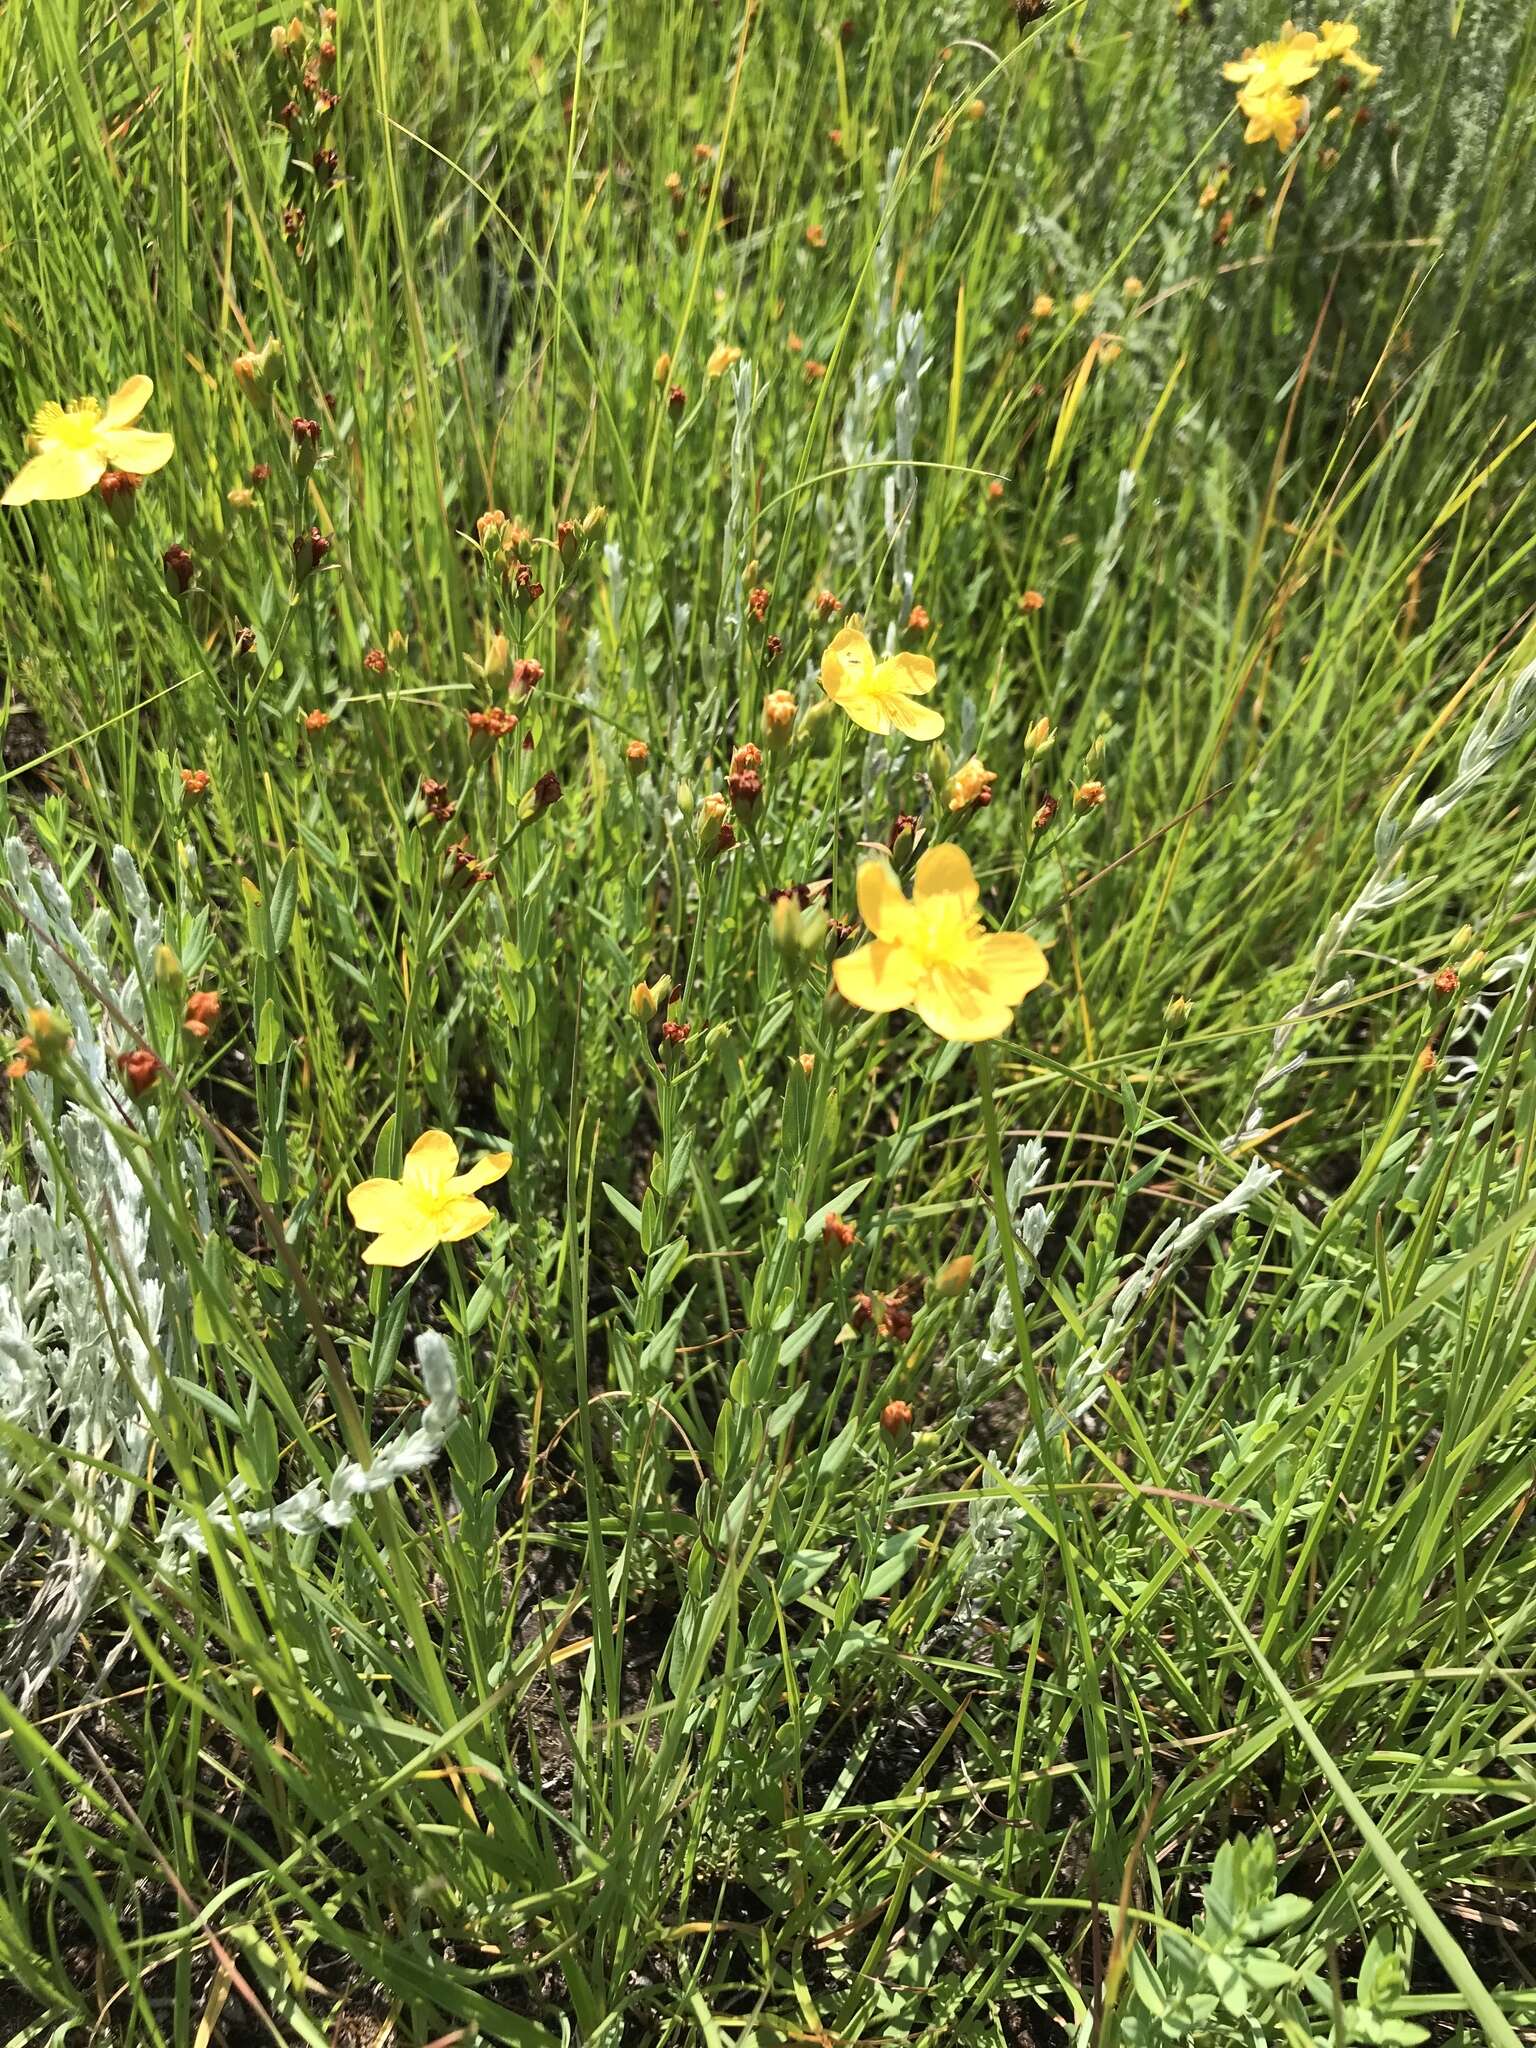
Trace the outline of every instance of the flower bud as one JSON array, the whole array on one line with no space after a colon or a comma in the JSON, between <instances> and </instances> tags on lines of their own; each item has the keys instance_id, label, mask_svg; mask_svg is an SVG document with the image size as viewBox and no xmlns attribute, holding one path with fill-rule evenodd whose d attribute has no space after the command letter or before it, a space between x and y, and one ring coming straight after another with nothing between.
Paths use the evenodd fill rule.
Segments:
<instances>
[{"instance_id":1,"label":"flower bud","mask_svg":"<svg viewBox=\"0 0 1536 2048\"><path fill-rule=\"evenodd\" d=\"M316 526L311 526L307 531L296 536L291 546L297 579L301 583L305 582L321 565L330 551L332 543Z\"/></svg>"},{"instance_id":2,"label":"flower bud","mask_svg":"<svg viewBox=\"0 0 1536 2048\"><path fill-rule=\"evenodd\" d=\"M147 1048L140 1047L118 1056L117 1065L130 1092L135 1098L139 1098L156 1082L163 1070L162 1064L155 1054Z\"/></svg>"},{"instance_id":3,"label":"flower bud","mask_svg":"<svg viewBox=\"0 0 1536 2048\"><path fill-rule=\"evenodd\" d=\"M546 770L540 775L521 801L520 816L526 821L535 819L559 802L563 793L559 778L553 770Z\"/></svg>"},{"instance_id":4,"label":"flower bud","mask_svg":"<svg viewBox=\"0 0 1536 2048\"><path fill-rule=\"evenodd\" d=\"M756 746L748 744L735 749L732 756L726 784L733 804L737 812L750 814L762 794L762 780L761 775L762 755Z\"/></svg>"},{"instance_id":5,"label":"flower bud","mask_svg":"<svg viewBox=\"0 0 1536 2048\"><path fill-rule=\"evenodd\" d=\"M772 942L792 980L797 979L811 962L822 955L829 929L826 911L818 904L803 908L792 893L775 897L770 914L770 933Z\"/></svg>"},{"instance_id":6,"label":"flower bud","mask_svg":"<svg viewBox=\"0 0 1536 2048\"><path fill-rule=\"evenodd\" d=\"M910 1430L913 1419L913 1410L907 1402L898 1399L887 1402L881 1411L880 1426L887 1437L894 1440Z\"/></svg>"},{"instance_id":7,"label":"flower bud","mask_svg":"<svg viewBox=\"0 0 1536 2048\"><path fill-rule=\"evenodd\" d=\"M832 700L823 696L806 709L797 719L796 739L799 746L819 756L829 752L837 730L832 722L837 708Z\"/></svg>"},{"instance_id":8,"label":"flower bud","mask_svg":"<svg viewBox=\"0 0 1536 2048\"><path fill-rule=\"evenodd\" d=\"M725 796L718 792L712 792L703 799L694 814L693 829L696 851L705 859L728 850L736 843L730 821L730 806Z\"/></svg>"},{"instance_id":9,"label":"flower bud","mask_svg":"<svg viewBox=\"0 0 1536 2048\"><path fill-rule=\"evenodd\" d=\"M1025 751L1032 756L1039 756L1049 749L1053 743L1055 735L1048 717L1042 716L1029 727L1025 736Z\"/></svg>"},{"instance_id":10,"label":"flower bud","mask_svg":"<svg viewBox=\"0 0 1536 2048\"><path fill-rule=\"evenodd\" d=\"M206 1039L221 1012L221 999L216 991L199 991L190 995L186 1001L183 1018L183 1030L190 1038Z\"/></svg>"},{"instance_id":11,"label":"flower bud","mask_svg":"<svg viewBox=\"0 0 1536 2048\"><path fill-rule=\"evenodd\" d=\"M109 469L99 479L97 487L98 493L114 521L124 531L132 522L137 492L143 479L128 472Z\"/></svg>"},{"instance_id":12,"label":"flower bud","mask_svg":"<svg viewBox=\"0 0 1536 2048\"><path fill-rule=\"evenodd\" d=\"M650 750L645 740L635 739L628 742L625 749L625 762L626 772L632 780L638 780L644 773L650 757Z\"/></svg>"},{"instance_id":13,"label":"flower bud","mask_svg":"<svg viewBox=\"0 0 1536 2048\"><path fill-rule=\"evenodd\" d=\"M857 1231L855 1225L846 1221L836 1211L827 1215L823 1222L822 1239L823 1245L832 1264L839 1265L845 1260L857 1242Z\"/></svg>"},{"instance_id":14,"label":"flower bud","mask_svg":"<svg viewBox=\"0 0 1536 2048\"><path fill-rule=\"evenodd\" d=\"M303 480L313 473L318 457L318 448L321 429L318 421L296 415L291 422L291 460L295 474Z\"/></svg>"},{"instance_id":15,"label":"flower bud","mask_svg":"<svg viewBox=\"0 0 1536 2048\"><path fill-rule=\"evenodd\" d=\"M920 831L920 821L916 815L908 813L899 813L893 821L887 840L893 864L899 864L911 854Z\"/></svg>"},{"instance_id":16,"label":"flower bud","mask_svg":"<svg viewBox=\"0 0 1536 2048\"><path fill-rule=\"evenodd\" d=\"M932 1292L943 1299L956 1299L963 1295L969 1287L973 1272L974 1260L970 1254L959 1254L949 1260L933 1277L931 1284Z\"/></svg>"},{"instance_id":17,"label":"flower bud","mask_svg":"<svg viewBox=\"0 0 1536 2048\"><path fill-rule=\"evenodd\" d=\"M170 946L162 943L154 948L152 956L152 971L155 984L166 991L179 996L184 986L184 973L178 956Z\"/></svg>"},{"instance_id":18,"label":"flower bud","mask_svg":"<svg viewBox=\"0 0 1536 2048\"><path fill-rule=\"evenodd\" d=\"M632 1018L643 1026L650 1023L658 1013L658 1004L651 987L642 980L636 983L630 992L629 1011Z\"/></svg>"},{"instance_id":19,"label":"flower bud","mask_svg":"<svg viewBox=\"0 0 1536 2048\"><path fill-rule=\"evenodd\" d=\"M765 741L770 751L780 752L790 744L798 708L795 694L785 688L768 692L763 701L762 712L762 724Z\"/></svg>"},{"instance_id":20,"label":"flower bud","mask_svg":"<svg viewBox=\"0 0 1536 2048\"><path fill-rule=\"evenodd\" d=\"M162 556L163 570L167 589L173 597L180 598L186 595L195 577L196 567L191 553L181 544L173 544Z\"/></svg>"},{"instance_id":21,"label":"flower bud","mask_svg":"<svg viewBox=\"0 0 1536 2048\"><path fill-rule=\"evenodd\" d=\"M235 378L247 395L255 399L267 399L272 395L281 366L282 346L275 338L270 338L258 352L243 352L235 357L231 366Z\"/></svg>"},{"instance_id":22,"label":"flower bud","mask_svg":"<svg viewBox=\"0 0 1536 2048\"><path fill-rule=\"evenodd\" d=\"M48 1071L56 1069L72 1048L73 1038L66 1022L54 1011L46 1006L28 1008L27 1015L28 1037L37 1065Z\"/></svg>"}]
</instances>

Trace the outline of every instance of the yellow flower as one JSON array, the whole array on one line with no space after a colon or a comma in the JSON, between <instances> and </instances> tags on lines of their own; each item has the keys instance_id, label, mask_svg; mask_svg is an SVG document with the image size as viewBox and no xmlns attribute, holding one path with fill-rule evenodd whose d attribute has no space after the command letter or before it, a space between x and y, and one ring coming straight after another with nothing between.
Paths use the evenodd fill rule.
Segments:
<instances>
[{"instance_id":1,"label":"yellow flower","mask_svg":"<svg viewBox=\"0 0 1536 2048\"><path fill-rule=\"evenodd\" d=\"M140 375L129 378L103 406L92 398L79 398L67 408L53 401L41 406L31 424L29 442L33 455L7 487L1 502L10 507L41 500L62 500L86 495L109 468L141 476L157 471L170 461L175 446L171 434L142 431L133 427L153 392L152 380Z\"/></svg>"},{"instance_id":2,"label":"yellow flower","mask_svg":"<svg viewBox=\"0 0 1536 2048\"><path fill-rule=\"evenodd\" d=\"M1037 319L1044 319L1050 317L1054 311L1055 301L1049 294L1039 293L1032 302L1032 315Z\"/></svg>"},{"instance_id":3,"label":"yellow flower","mask_svg":"<svg viewBox=\"0 0 1536 2048\"><path fill-rule=\"evenodd\" d=\"M943 1039L971 1043L996 1037L1011 1028L1013 1007L1046 978L1047 964L1037 941L1024 934L987 934L978 911L979 891L967 855L951 842L930 848L918 860L910 901L885 861L868 861L858 870L857 889L861 916L874 941L833 962L834 979L843 998L855 1007L879 1013L911 1008Z\"/></svg>"},{"instance_id":4,"label":"yellow flower","mask_svg":"<svg viewBox=\"0 0 1536 2048\"><path fill-rule=\"evenodd\" d=\"M877 662L867 637L855 627L846 627L833 638L822 656L821 681L825 694L861 729L880 734L898 732L917 741L935 740L944 730L944 719L936 710L912 701L934 689L936 669L931 659L907 651Z\"/></svg>"},{"instance_id":5,"label":"yellow flower","mask_svg":"<svg viewBox=\"0 0 1536 2048\"><path fill-rule=\"evenodd\" d=\"M706 373L710 379L717 379L741 358L742 350L738 347L726 344L718 345L707 360Z\"/></svg>"},{"instance_id":6,"label":"yellow flower","mask_svg":"<svg viewBox=\"0 0 1536 2048\"><path fill-rule=\"evenodd\" d=\"M1300 122L1306 111L1306 101L1299 96L1279 91L1256 97L1246 92L1239 95L1239 107L1246 117L1244 140L1246 144L1256 145L1272 139L1281 151L1288 151L1296 141Z\"/></svg>"},{"instance_id":7,"label":"yellow flower","mask_svg":"<svg viewBox=\"0 0 1536 2048\"><path fill-rule=\"evenodd\" d=\"M990 802L990 787L997 779L996 773L985 768L979 756L974 755L949 777L944 791L949 811L958 812L966 810L979 801Z\"/></svg>"},{"instance_id":8,"label":"yellow flower","mask_svg":"<svg viewBox=\"0 0 1536 2048\"><path fill-rule=\"evenodd\" d=\"M1225 64L1222 76L1239 86L1237 104L1246 121L1244 140L1250 145L1272 140L1283 150L1288 150L1295 142L1307 105L1294 89L1314 78L1331 52L1313 31L1297 31L1288 22L1279 38L1245 51L1243 58Z\"/></svg>"},{"instance_id":9,"label":"yellow flower","mask_svg":"<svg viewBox=\"0 0 1536 2048\"><path fill-rule=\"evenodd\" d=\"M1353 23L1324 20L1318 25L1319 53L1325 61L1341 57L1359 41L1359 29Z\"/></svg>"},{"instance_id":10,"label":"yellow flower","mask_svg":"<svg viewBox=\"0 0 1536 2048\"><path fill-rule=\"evenodd\" d=\"M1279 39L1245 51L1242 60L1229 62L1223 68L1223 75L1228 81L1254 90L1259 97L1280 88L1291 89L1316 77L1325 57L1316 35L1309 31L1292 31Z\"/></svg>"},{"instance_id":11,"label":"yellow flower","mask_svg":"<svg viewBox=\"0 0 1536 2048\"><path fill-rule=\"evenodd\" d=\"M403 1267L414 1264L441 1244L457 1242L472 1236L493 1219L494 1211L476 1196L476 1190L505 1176L511 1164L509 1152L487 1153L465 1173L458 1173L458 1149L447 1132L430 1128L417 1140L406 1157L400 1180L370 1179L351 1189L346 1200L356 1227L376 1235L363 1254L364 1263L377 1266Z\"/></svg>"}]
</instances>

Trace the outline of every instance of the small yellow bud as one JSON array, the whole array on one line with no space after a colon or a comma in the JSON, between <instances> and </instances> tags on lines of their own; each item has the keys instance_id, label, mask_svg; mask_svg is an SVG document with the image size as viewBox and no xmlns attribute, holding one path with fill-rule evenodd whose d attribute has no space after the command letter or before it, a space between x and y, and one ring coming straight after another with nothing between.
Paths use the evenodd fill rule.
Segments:
<instances>
[{"instance_id":1,"label":"small yellow bud","mask_svg":"<svg viewBox=\"0 0 1536 2048\"><path fill-rule=\"evenodd\" d=\"M72 1035L66 1022L49 1007L30 1007L27 1012L28 1036L35 1050L38 1063L45 1067L56 1063L68 1053L73 1043Z\"/></svg>"},{"instance_id":2,"label":"small yellow bud","mask_svg":"<svg viewBox=\"0 0 1536 2048\"><path fill-rule=\"evenodd\" d=\"M974 1264L974 1258L968 1254L960 1254L949 1260L933 1277L931 1284L932 1292L943 1299L955 1299L964 1294L970 1285Z\"/></svg>"},{"instance_id":3,"label":"small yellow bud","mask_svg":"<svg viewBox=\"0 0 1536 2048\"><path fill-rule=\"evenodd\" d=\"M1055 735L1048 717L1042 716L1029 727L1025 737L1025 749L1032 756L1038 756L1048 750L1053 743Z\"/></svg>"},{"instance_id":4,"label":"small yellow bud","mask_svg":"<svg viewBox=\"0 0 1536 2048\"><path fill-rule=\"evenodd\" d=\"M762 709L762 724L766 744L773 751L779 751L789 745L798 708L794 693L783 688L768 692L764 699Z\"/></svg>"},{"instance_id":5,"label":"small yellow bud","mask_svg":"<svg viewBox=\"0 0 1536 2048\"><path fill-rule=\"evenodd\" d=\"M642 980L634 985L629 996L629 1009L631 1017L640 1024L645 1025L652 1021L657 1014L657 1005L651 987Z\"/></svg>"}]
</instances>

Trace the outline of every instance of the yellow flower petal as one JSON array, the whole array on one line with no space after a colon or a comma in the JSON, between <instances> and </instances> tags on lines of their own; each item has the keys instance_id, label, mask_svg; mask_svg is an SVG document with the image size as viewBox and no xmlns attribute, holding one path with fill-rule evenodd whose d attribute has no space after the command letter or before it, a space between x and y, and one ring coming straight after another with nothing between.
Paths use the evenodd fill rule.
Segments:
<instances>
[{"instance_id":1,"label":"yellow flower petal","mask_svg":"<svg viewBox=\"0 0 1536 2048\"><path fill-rule=\"evenodd\" d=\"M880 1013L911 1006L917 994L918 975L913 958L899 947L877 940L833 962L834 982L845 1001L863 1010Z\"/></svg>"},{"instance_id":2,"label":"yellow flower petal","mask_svg":"<svg viewBox=\"0 0 1536 2048\"><path fill-rule=\"evenodd\" d=\"M889 864L879 859L863 862L857 871L856 889L860 918L876 939L895 939L908 912L906 899Z\"/></svg>"},{"instance_id":3,"label":"yellow flower petal","mask_svg":"<svg viewBox=\"0 0 1536 2048\"><path fill-rule=\"evenodd\" d=\"M826 695L836 701L845 689L867 682L875 673L875 663L872 649L865 635L856 628L844 627L824 649L821 667L821 683Z\"/></svg>"},{"instance_id":4,"label":"yellow flower petal","mask_svg":"<svg viewBox=\"0 0 1536 2048\"><path fill-rule=\"evenodd\" d=\"M968 856L959 844L949 842L930 847L920 856L915 870L913 896L916 901L940 895L954 895L962 898L967 908L973 908L979 901L979 891Z\"/></svg>"},{"instance_id":5,"label":"yellow flower petal","mask_svg":"<svg viewBox=\"0 0 1536 2048\"><path fill-rule=\"evenodd\" d=\"M495 1212L475 1195L455 1195L446 1201L434 1220L435 1235L438 1242L458 1242L471 1236L493 1220Z\"/></svg>"},{"instance_id":6,"label":"yellow flower petal","mask_svg":"<svg viewBox=\"0 0 1536 2048\"><path fill-rule=\"evenodd\" d=\"M886 730L894 730L917 742L928 742L941 736L946 726L943 716L932 708L915 703L907 696L892 690L878 699L887 721Z\"/></svg>"},{"instance_id":7,"label":"yellow flower petal","mask_svg":"<svg viewBox=\"0 0 1536 2048\"><path fill-rule=\"evenodd\" d=\"M129 377L107 401L101 413L100 422L103 429L114 430L130 427L143 412L153 392L152 380L141 374Z\"/></svg>"},{"instance_id":8,"label":"yellow flower petal","mask_svg":"<svg viewBox=\"0 0 1536 2048\"><path fill-rule=\"evenodd\" d=\"M1036 940L1027 934L998 933L983 936L976 945L977 971L995 997L1008 1005L1015 1005L1046 979L1048 971L1045 955Z\"/></svg>"},{"instance_id":9,"label":"yellow flower petal","mask_svg":"<svg viewBox=\"0 0 1536 2048\"><path fill-rule=\"evenodd\" d=\"M483 1186L493 1183L506 1175L512 1162L509 1152L495 1152L486 1154L462 1174L454 1176L447 1182L447 1192L452 1196L470 1195Z\"/></svg>"},{"instance_id":10,"label":"yellow flower petal","mask_svg":"<svg viewBox=\"0 0 1536 2048\"><path fill-rule=\"evenodd\" d=\"M863 681L845 684L833 699L852 722L864 730L876 734L887 734L894 730L885 699L875 694Z\"/></svg>"},{"instance_id":11,"label":"yellow flower petal","mask_svg":"<svg viewBox=\"0 0 1536 2048\"><path fill-rule=\"evenodd\" d=\"M355 1225L368 1232L385 1232L413 1226L423 1214L419 1200L399 1181L377 1178L368 1180L351 1189L346 1198L349 1212Z\"/></svg>"},{"instance_id":12,"label":"yellow flower petal","mask_svg":"<svg viewBox=\"0 0 1536 2048\"><path fill-rule=\"evenodd\" d=\"M915 1004L917 1013L937 1034L952 1042L975 1043L1005 1034L1012 1024L1012 1008L994 995L980 976L954 967L940 967L928 976Z\"/></svg>"},{"instance_id":13,"label":"yellow flower petal","mask_svg":"<svg viewBox=\"0 0 1536 2048\"><path fill-rule=\"evenodd\" d=\"M0 502L8 506L20 506L39 500L62 500L80 497L93 489L108 465L103 456L91 450L55 446L26 463L7 488Z\"/></svg>"},{"instance_id":14,"label":"yellow flower petal","mask_svg":"<svg viewBox=\"0 0 1536 2048\"><path fill-rule=\"evenodd\" d=\"M875 672L876 688L895 688L907 696L927 694L935 688L937 680L935 664L930 658L910 652L901 652L880 663Z\"/></svg>"},{"instance_id":15,"label":"yellow flower petal","mask_svg":"<svg viewBox=\"0 0 1536 2048\"><path fill-rule=\"evenodd\" d=\"M403 1185L439 1194L445 1192L447 1184L457 1171L459 1153L449 1133L433 1128L423 1133L411 1148L405 1160L402 1175Z\"/></svg>"},{"instance_id":16,"label":"yellow flower petal","mask_svg":"<svg viewBox=\"0 0 1536 2048\"><path fill-rule=\"evenodd\" d=\"M373 1266L403 1267L413 1265L429 1254L441 1240L437 1229L429 1223L422 1222L412 1226L404 1226L378 1236L363 1252L363 1263Z\"/></svg>"},{"instance_id":17,"label":"yellow flower petal","mask_svg":"<svg viewBox=\"0 0 1536 2048\"><path fill-rule=\"evenodd\" d=\"M95 446L106 457L107 466L141 476L150 474L164 467L174 455L174 440L172 434L126 428L99 432Z\"/></svg>"}]
</instances>

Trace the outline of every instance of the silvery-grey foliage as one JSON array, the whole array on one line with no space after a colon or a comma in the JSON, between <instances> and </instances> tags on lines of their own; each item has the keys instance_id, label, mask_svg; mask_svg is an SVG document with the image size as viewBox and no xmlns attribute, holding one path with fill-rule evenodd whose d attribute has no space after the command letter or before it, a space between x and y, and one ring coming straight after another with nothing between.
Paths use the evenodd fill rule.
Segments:
<instances>
[{"instance_id":1,"label":"silvery-grey foliage","mask_svg":"<svg viewBox=\"0 0 1536 2048\"><path fill-rule=\"evenodd\" d=\"M1401 783L1383 808L1374 834L1372 871L1352 901L1328 923L1314 950L1309 986L1300 1003L1287 1013L1274 1032L1266 1066L1256 1082L1242 1124L1222 1142L1229 1152L1264 1126L1264 1097L1305 1063L1305 1055L1290 1051L1295 1038L1308 1019L1349 997L1354 981L1346 975L1323 987L1323 977L1360 924L1401 902L1421 883L1397 871L1405 851L1441 823L1484 782L1536 724L1536 661L1516 676L1506 692L1496 693L1484 708L1462 748L1455 776L1442 788L1423 799L1405 820L1398 815L1408 785Z\"/></svg>"},{"instance_id":2,"label":"silvery-grey foliage","mask_svg":"<svg viewBox=\"0 0 1536 2048\"><path fill-rule=\"evenodd\" d=\"M350 1525L363 1500L394 1485L400 1478L419 1472L436 1459L457 1420L460 1410L456 1366L452 1348L440 1334L426 1331L417 1339L416 1362L429 1401L418 1425L377 1449L366 1467L351 1459L339 1463L327 1486L315 1479L276 1506L240 1512L237 1524L248 1536L278 1530L295 1539ZM180 1545L197 1552L207 1551L205 1524L190 1516L179 1516L166 1526L166 1545ZM237 1516L223 1509L208 1511L204 1520L226 1533L235 1532Z\"/></svg>"},{"instance_id":3,"label":"silvery-grey foliage","mask_svg":"<svg viewBox=\"0 0 1536 2048\"><path fill-rule=\"evenodd\" d=\"M26 1613L0 1643L0 1685L26 1706L71 1645L90 1608L106 1554L119 1538L150 1456L158 1361L165 1331L168 1290L151 1245L149 1205L127 1157L99 1120L75 1102L61 1108L54 1082L36 1072L17 1084L30 1090L43 1123L56 1131L68 1172L61 1175L48 1148L29 1128L28 1147L43 1199L11 1186L0 1195L0 1501L27 1495L50 1510L21 1534L11 1566L42 1564L41 1583ZM0 991L14 1008L15 1029L29 1007L47 1006L69 1021L75 1061L97 1088L107 1087L112 1046L90 990L100 990L133 1028L143 1023L143 992L164 927L127 852L115 848L110 865L132 928L132 964L126 973L114 965L110 918L103 908L80 925L59 879L13 837L4 850L8 929L0 956Z\"/></svg>"},{"instance_id":4,"label":"silvery-grey foliage","mask_svg":"<svg viewBox=\"0 0 1536 2048\"><path fill-rule=\"evenodd\" d=\"M1099 1338L1080 1348L1059 1378L1044 1424L1044 1441L1050 1442L1084 1419L1102 1396L1107 1379L1121 1359L1143 1302L1212 1232L1244 1212L1280 1178L1276 1170L1255 1162L1232 1189L1189 1219L1168 1225L1116 1291ZM1006 1571L1028 1520L1006 1487L988 1489L970 1510L972 1556L967 1568L967 1602L972 1603ZM1032 1427L1025 1435L1008 1474L1009 1487L1016 1489L1031 1484L1039 1468L1042 1444ZM999 1305L1005 1330L1012 1319L1004 1296Z\"/></svg>"}]
</instances>

